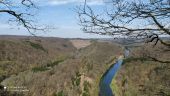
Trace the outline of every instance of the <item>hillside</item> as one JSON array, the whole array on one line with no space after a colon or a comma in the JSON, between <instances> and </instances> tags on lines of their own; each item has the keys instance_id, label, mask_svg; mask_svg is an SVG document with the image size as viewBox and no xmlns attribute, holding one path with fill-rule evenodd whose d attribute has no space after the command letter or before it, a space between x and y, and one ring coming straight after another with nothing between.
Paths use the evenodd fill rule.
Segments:
<instances>
[{"instance_id":1,"label":"hillside","mask_svg":"<svg viewBox=\"0 0 170 96\"><path fill-rule=\"evenodd\" d=\"M98 96L99 90L99 82L102 76L115 61L119 56L123 54L123 49L122 45L117 44L113 42L105 41L88 40L55 38L48 37L34 37L12 36L0 36L0 96ZM118 72L116 76L113 80L111 85L113 92L116 96L170 96L170 78L170 63L166 62L170 60L170 51L164 46L158 43L158 45L154 46L151 44L140 44L139 43L137 47L136 44L128 46L130 53L129 57L125 59L123 64L121 68ZM6 88L4 91L4 86Z\"/></svg>"},{"instance_id":2,"label":"hillside","mask_svg":"<svg viewBox=\"0 0 170 96\"><path fill-rule=\"evenodd\" d=\"M91 42L91 44L87 43L80 46L76 49L74 44L68 39L54 38L43 38L37 37L39 38L29 37L8 37L8 36L0 39L1 44L0 55L1 58L0 61L1 86L7 86L7 92L0 91L0 94L4 94L7 96L13 96L17 95L26 96L97 96L98 94L99 80L102 75L111 64L115 61L116 57L120 54L122 50L120 45L107 42ZM27 90L26 92L20 91L22 92L18 92L13 91L17 86L22 89ZM81 43L85 43L82 40ZM81 49L79 47L83 46Z\"/></svg>"},{"instance_id":3,"label":"hillside","mask_svg":"<svg viewBox=\"0 0 170 96\"><path fill-rule=\"evenodd\" d=\"M170 62L168 64L168 61L170 61L170 52L166 47L160 44L153 46L150 44L145 44L144 46L131 48L131 53L129 57L128 58L124 60L124 64L118 73L116 77L117 78L114 78L112 83L112 87L116 96L169 96L170 94Z\"/></svg>"}]
</instances>

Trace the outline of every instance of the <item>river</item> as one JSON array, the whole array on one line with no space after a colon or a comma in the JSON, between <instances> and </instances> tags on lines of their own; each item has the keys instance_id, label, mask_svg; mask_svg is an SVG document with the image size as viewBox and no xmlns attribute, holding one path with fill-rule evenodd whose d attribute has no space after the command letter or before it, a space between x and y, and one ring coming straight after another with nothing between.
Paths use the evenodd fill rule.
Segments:
<instances>
[{"instance_id":1,"label":"river","mask_svg":"<svg viewBox=\"0 0 170 96\"><path fill-rule=\"evenodd\" d=\"M99 91L99 96L114 96L114 93L113 93L111 88L110 85L112 81L112 80L117 72L120 68L123 62L123 56L120 56L117 60L115 64L111 65L111 67L105 72L100 81L99 88L100 88ZM129 54L129 49L128 51L125 47L124 56L125 57L127 57Z\"/></svg>"}]
</instances>

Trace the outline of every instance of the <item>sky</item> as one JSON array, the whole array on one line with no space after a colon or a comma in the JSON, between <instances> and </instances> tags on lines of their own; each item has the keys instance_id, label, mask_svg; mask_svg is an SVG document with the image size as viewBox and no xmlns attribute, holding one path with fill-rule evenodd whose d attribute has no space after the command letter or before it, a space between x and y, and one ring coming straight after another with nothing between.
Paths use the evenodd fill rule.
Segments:
<instances>
[{"instance_id":1,"label":"sky","mask_svg":"<svg viewBox=\"0 0 170 96\"><path fill-rule=\"evenodd\" d=\"M41 24L50 26L55 29L50 29L49 31L45 32L37 32L34 34L38 36L53 37L72 38L106 38L109 36L100 36L100 35L84 33L81 29L81 26L77 23L79 23L77 16L78 16L76 12L76 7L82 5L84 1L85 0L33 0L38 9L36 9L34 18L37 24ZM0 14L0 35L31 35L25 28L21 27L16 27L16 25L14 24L8 24L8 20L10 17L6 15L2 14ZM104 5L104 4L103 0L87 0L88 4L89 5L93 7L95 11L100 11ZM35 10L30 10L33 11Z\"/></svg>"}]
</instances>

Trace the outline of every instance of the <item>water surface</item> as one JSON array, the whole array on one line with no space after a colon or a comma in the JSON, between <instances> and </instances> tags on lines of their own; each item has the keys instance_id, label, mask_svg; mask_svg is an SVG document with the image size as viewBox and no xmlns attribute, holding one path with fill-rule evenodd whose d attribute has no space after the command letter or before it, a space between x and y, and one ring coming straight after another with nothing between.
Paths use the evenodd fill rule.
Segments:
<instances>
[{"instance_id":1,"label":"water surface","mask_svg":"<svg viewBox=\"0 0 170 96\"><path fill-rule=\"evenodd\" d=\"M117 63L113 64L103 76L101 79L99 87L100 87L99 94L99 96L114 96L114 93L113 95L112 90L110 86L110 85L112 81L112 80L114 77L116 73L120 68L123 62L123 58L119 58L116 62Z\"/></svg>"}]
</instances>

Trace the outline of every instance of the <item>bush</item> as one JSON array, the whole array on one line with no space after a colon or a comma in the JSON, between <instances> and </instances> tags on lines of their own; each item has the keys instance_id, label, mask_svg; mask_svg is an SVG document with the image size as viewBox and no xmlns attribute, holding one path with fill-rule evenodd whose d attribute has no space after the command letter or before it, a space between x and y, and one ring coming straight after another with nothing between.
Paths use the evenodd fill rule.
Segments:
<instances>
[{"instance_id":1,"label":"bush","mask_svg":"<svg viewBox=\"0 0 170 96\"><path fill-rule=\"evenodd\" d=\"M90 85L86 80L83 85L84 85L83 92L82 96L90 96L89 89Z\"/></svg>"},{"instance_id":2,"label":"bush","mask_svg":"<svg viewBox=\"0 0 170 96\"><path fill-rule=\"evenodd\" d=\"M79 86L80 85L81 75L79 72L76 72L76 76L74 77L72 77L72 85L77 86Z\"/></svg>"},{"instance_id":3,"label":"bush","mask_svg":"<svg viewBox=\"0 0 170 96\"><path fill-rule=\"evenodd\" d=\"M63 90L54 95L55 96L64 96L64 94Z\"/></svg>"},{"instance_id":4,"label":"bush","mask_svg":"<svg viewBox=\"0 0 170 96\"><path fill-rule=\"evenodd\" d=\"M46 67L42 67L44 66L40 67L36 67L31 70L34 72L40 72L48 70L50 70Z\"/></svg>"},{"instance_id":5,"label":"bush","mask_svg":"<svg viewBox=\"0 0 170 96\"><path fill-rule=\"evenodd\" d=\"M142 57L137 57L139 58L135 57L130 57L126 59L123 61L123 64L128 63L134 61L139 61L143 62L147 60L149 60L149 59Z\"/></svg>"},{"instance_id":6,"label":"bush","mask_svg":"<svg viewBox=\"0 0 170 96\"><path fill-rule=\"evenodd\" d=\"M58 65L59 63L65 61L63 60L59 60L57 61L56 61L49 63L45 66L38 67L32 68L32 71L35 72L39 72L49 70L48 66L49 67L52 67Z\"/></svg>"},{"instance_id":7,"label":"bush","mask_svg":"<svg viewBox=\"0 0 170 96\"><path fill-rule=\"evenodd\" d=\"M51 67L55 66L64 61L65 60L57 60L59 61L55 61L47 64L47 67Z\"/></svg>"},{"instance_id":8,"label":"bush","mask_svg":"<svg viewBox=\"0 0 170 96\"><path fill-rule=\"evenodd\" d=\"M43 50L41 51L47 52L47 50L43 48L43 46L37 43L34 43L30 41L25 41L30 44L33 48Z\"/></svg>"}]
</instances>

